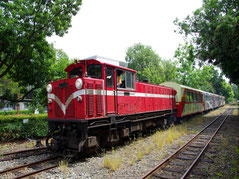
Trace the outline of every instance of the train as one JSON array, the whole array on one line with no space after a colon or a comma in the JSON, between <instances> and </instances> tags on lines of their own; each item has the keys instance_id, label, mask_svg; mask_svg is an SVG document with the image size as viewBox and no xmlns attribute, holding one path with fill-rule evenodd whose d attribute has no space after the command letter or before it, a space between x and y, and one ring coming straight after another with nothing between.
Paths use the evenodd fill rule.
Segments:
<instances>
[{"instance_id":1,"label":"train","mask_svg":"<svg viewBox=\"0 0 239 179\"><path fill-rule=\"evenodd\" d=\"M48 112L48 127L49 135L46 142L47 145L56 151L73 152L71 151L83 152L95 150L101 146L106 146L115 144L137 133L145 131L152 127L163 126L167 126L175 122L179 122L183 117L211 110L224 105L225 101L225 97L192 88L172 82L166 82L160 85L149 84L147 81L141 82L136 81L136 71L125 67L117 63L107 63L107 59L98 56L82 60L77 60L66 68L67 78L48 83L46 88L47 92Z\"/></svg>"},{"instance_id":2,"label":"train","mask_svg":"<svg viewBox=\"0 0 239 179\"><path fill-rule=\"evenodd\" d=\"M195 114L201 113L208 112L221 106L225 105L225 97L197 89L193 88L173 82L165 82L161 84L161 85L173 88L177 91L176 100L175 99L177 110L177 118L179 119L189 117Z\"/></svg>"}]
</instances>

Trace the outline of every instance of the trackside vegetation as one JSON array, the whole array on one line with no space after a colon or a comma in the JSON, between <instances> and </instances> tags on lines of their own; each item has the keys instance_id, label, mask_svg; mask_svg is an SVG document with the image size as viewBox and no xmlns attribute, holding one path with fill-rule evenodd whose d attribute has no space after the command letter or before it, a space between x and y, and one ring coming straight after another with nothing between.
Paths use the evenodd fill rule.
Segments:
<instances>
[{"instance_id":1,"label":"trackside vegetation","mask_svg":"<svg viewBox=\"0 0 239 179\"><path fill-rule=\"evenodd\" d=\"M0 111L0 115L16 115L17 114L17 110L13 110L15 111ZM28 114L32 114L32 111L28 110L22 110L18 112L20 113L18 114L23 114L27 115Z\"/></svg>"},{"instance_id":2,"label":"trackside vegetation","mask_svg":"<svg viewBox=\"0 0 239 179\"><path fill-rule=\"evenodd\" d=\"M47 114L39 114L37 115L31 115L11 116L0 116L0 141L7 141L15 139L34 138L45 137L47 136L48 130L47 121L43 120L47 118Z\"/></svg>"}]
</instances>

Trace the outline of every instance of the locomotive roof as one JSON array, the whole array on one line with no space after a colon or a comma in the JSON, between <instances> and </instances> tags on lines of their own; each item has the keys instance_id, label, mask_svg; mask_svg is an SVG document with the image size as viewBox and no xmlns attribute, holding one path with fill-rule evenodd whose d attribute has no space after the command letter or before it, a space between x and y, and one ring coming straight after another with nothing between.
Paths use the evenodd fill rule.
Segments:
<instances>
[{"instance_id":1,"label":"locomotive roof","mask_svg":"<svg viewBox=\"0 0 239 179\"><path fill-rule=\"evenodd\" d=\"M98 61L102 63L105 63L113 65L127 68L127 63L122 61L112 59L104 57L101 57L96 55L91 57L89 57L81 60L91 60L93 59Z\"/></svg>"},{"instance_id":2,"label":"locomotive roof","mask_svg":"<svg viewBox=\"0 0 239 179\"><path fill-rule=\"evenodd\" d=\"M120 69L129 71L134 72L136 73L137 71L130 69L126 67L123 66L127 66L127 63L126 62L118 61L102 57L96 56L92 56L94 57L90 57L85 59L79 60L76 62L69 65L64 71L68 72L75 68L77 64L82 62L83 63L85 61L95 61L101 64L103 64L111 66L116 68L120 68Z\"/></svg>"}]
</instances>

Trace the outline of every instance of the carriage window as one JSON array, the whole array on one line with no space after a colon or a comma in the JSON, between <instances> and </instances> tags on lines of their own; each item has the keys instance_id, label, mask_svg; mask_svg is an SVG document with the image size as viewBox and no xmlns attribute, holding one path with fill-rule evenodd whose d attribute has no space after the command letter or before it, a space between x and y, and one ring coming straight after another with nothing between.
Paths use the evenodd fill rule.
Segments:
<instances>
[{"instance_id":1,"label":"carriage window","mask_svg":"<svg viewBox=\"0 0 239 179\"><path fill-rule=\"evenodd\" d=\"M107 68L106 71L106 86L109 87L113 88L114 86L114 78L113 74L114 76L113 69L111 68Z\"/></svg>"},{"instance_id":2,"label":"carriage window","mask_svg":"<svg viewBox=\"0 0 239 179\"><path fill-rule=\"evenodd\" d=\"M196 95L198 94L193 92L193 102L196 102L197 101L196 97L197 99Z\"/></svg>"},{"instance_id":3,"label":"carriage window","mask_svg":"<svg viewBox=\"0 0 239 179\"><path fill-rule=\"evenodd\" d=\"M87 73L88 77L96 78L101 79L102 77L102 65L100 64L88 64L87 67Z\"/></svg>"},{"instance_id":4,"label":"carriage window","mask_svg":"<svg viewBox=\"0 0 239 179\"><path fill-rule=\"evenodd\" d=\"M185 96L185 101L188 102L190 101L190 94L187 90Z\"/></svg>"},{"instance_id":5,"label":"carriage window","mask_svg":"<svg viewBox=\"0 0 239 179\"><path fill-rule=\"evenodd\" d=\"M75 68L69 72L69 74L70 78L74 78L78 76L81 77L82 77L82 67L77 67L79 68Z\"/></svg>"}]
</instances>

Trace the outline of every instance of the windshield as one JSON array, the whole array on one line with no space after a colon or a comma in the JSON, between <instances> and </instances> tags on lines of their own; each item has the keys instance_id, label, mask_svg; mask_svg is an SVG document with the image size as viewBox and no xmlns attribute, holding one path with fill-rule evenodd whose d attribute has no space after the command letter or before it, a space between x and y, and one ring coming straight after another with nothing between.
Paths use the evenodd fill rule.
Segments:
<instances>
[{"instance_id":1,"label":"windshield","mask_svg":"<svg viewBox=\"0 0 239 179\"><path fill-rule=\"evenodd\" d=\"M87 67L87 76L89 77L101 79L102 77L102 65L100 64L88 64Z\"/></svg>"},{"instance_id":2,"label":"windshield","mask_svg":"<svg viewBox=\"0 0 239 179\"><path fill-rule=\"evenodd\" d=\"M74 68L74 69L70 71L69 76L70 74L70 78L74 78L78 76L78 77L82 77L82 67L77 67L79 68Z\"/></svg>"}]
</instances>

